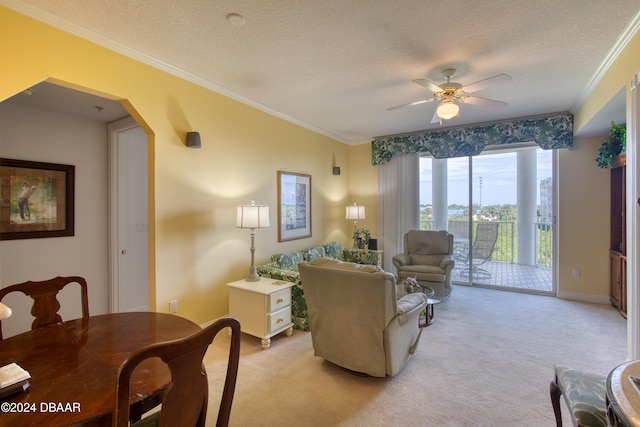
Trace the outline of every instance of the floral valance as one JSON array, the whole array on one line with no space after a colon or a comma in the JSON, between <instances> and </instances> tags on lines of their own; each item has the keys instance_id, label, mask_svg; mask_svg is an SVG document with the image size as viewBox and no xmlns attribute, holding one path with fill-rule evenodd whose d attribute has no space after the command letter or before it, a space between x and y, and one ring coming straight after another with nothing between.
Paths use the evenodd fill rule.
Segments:
<instances>
[{"instance_id":1,"label":"floral valance","mask_svg":"<svg viewBox=\"0 0 640 427\"><path fill-rule=\"evenodd\" d=\"M504 122L482 126L471 126L439 131L435 130L410 135L389 137L372 141L372 165L386 164L394 155L421 152L428 152L436 159L479 155L486 146L530 142L534 142L544 149L572 148L573 144L573 117L569 112L557 115Z\"/></svg>"}]
</instances>

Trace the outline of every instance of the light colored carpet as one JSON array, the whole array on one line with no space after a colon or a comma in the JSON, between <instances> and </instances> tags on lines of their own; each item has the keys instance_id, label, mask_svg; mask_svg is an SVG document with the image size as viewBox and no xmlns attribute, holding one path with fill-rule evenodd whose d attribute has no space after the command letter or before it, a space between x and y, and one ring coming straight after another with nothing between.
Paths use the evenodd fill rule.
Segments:
<instances>
[{"instance_id":1,"label":"light colored carpet","mask_svg":"<svg viewBox=\"0 0 640 427\"><path fill-rule=\"evenodd\" d=\"M396 377L383 379L354 375L314 355L309 333L295 331L291 338L281 334L273 339L271 349L263 352L259 339L243 335L238 380L231 416L230 426L483 426L492 427L511 426L524 427L556 426L549 398L549 386L555 364L564 364L605 374L626 359L626 322L613 307L560 300L552 297L457 286L449 298L435 308L435 323L424 330L418 350ZM227 334L221 334L213 343L205 358L210 384L210 399L207 426L215 426L229 340ZM563 404L565 425L571 425Z\"/></svg>"}]
</instances>

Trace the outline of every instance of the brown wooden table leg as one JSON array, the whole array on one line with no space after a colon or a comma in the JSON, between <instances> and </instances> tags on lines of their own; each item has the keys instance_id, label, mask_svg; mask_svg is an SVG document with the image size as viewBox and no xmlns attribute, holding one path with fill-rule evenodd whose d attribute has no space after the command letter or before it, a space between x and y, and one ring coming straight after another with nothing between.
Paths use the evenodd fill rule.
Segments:
<instances>
[{"instance_id":1,"label":"brown wooden table leg","mask_svg":"<svg viewBox=\"0 0 640 427\"><path fill-rule=\"evenodd\" d=\"M426 310L426 314L427 326L431 325L435 320L434 317L434 311L435 305L432 300L428 299Z\"/></svg>"}]
</instances>

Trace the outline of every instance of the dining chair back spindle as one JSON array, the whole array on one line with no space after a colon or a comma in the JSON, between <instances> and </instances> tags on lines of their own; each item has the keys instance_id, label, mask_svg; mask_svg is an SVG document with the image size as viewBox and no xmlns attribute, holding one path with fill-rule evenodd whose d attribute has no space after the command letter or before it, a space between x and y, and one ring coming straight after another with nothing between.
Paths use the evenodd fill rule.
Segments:
<instances>
[{"instance_id":1,"label":"dining chair back spindle","mask_svg":"<svg viewBox=\"0 0 640 427\"><path fill-rule=\"evenodd\" d=\"M205 426L209 387L205 368L202 361L207 349L219 331L231 328L231 338L226 377L216 426L223 427L228 425L236 382L240 350L240 323L235 318L223 318L200 331L181 339L151 344L136 351L122 363L118 371L116 389L116 407L113 416L113 427L129 426L130 416L130 378L136 367L144 360L154 357L160 358L168 367L173 380L163 390L161 410L139 421L143 425L153 425L179 427Z\"/></svg>"},{"instance_id":2,"label":"dining chair back spindle","mask_svg":"<svg viewBox=\"0 0 640 427\"><path fill-rule=\"evenodd\" d=\"M32 330L41 327L57 323L63 321L58 312L61 306L57 298L57 293L71 283L76 283L80 286L82 317L89 317L87 282L83 277L77 276L71 276L63 277L59 276L52 279L41 281L29 281L0 288L0 303L6 295L13 292L20 292L32 298L33 302L31 313L35 318L31 326ZM2 323L0 320L0 340L3 339L2 334Z\"/></svg>"}]
</instances>

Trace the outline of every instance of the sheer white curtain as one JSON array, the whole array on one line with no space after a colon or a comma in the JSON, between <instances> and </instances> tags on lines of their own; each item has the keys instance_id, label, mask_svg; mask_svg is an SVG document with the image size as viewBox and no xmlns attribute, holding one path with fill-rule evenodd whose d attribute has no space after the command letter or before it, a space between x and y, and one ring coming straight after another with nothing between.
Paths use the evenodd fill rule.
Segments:
<instances>
[{"instance_id":1,"label":"sheer white curtain","mask_svg":"<svg viewBox=\"0 0 640 427\"><path fill-rule=\"evenodd\" d=\"M378 184L379 190L378 213L378 247L384 251L383 264L385 270L396 274L391 258L398 253L402 252L404 235L409 229L419 229L419 153L394 156L389 162L378 166Z\"/></svg>"}]
</instances>

